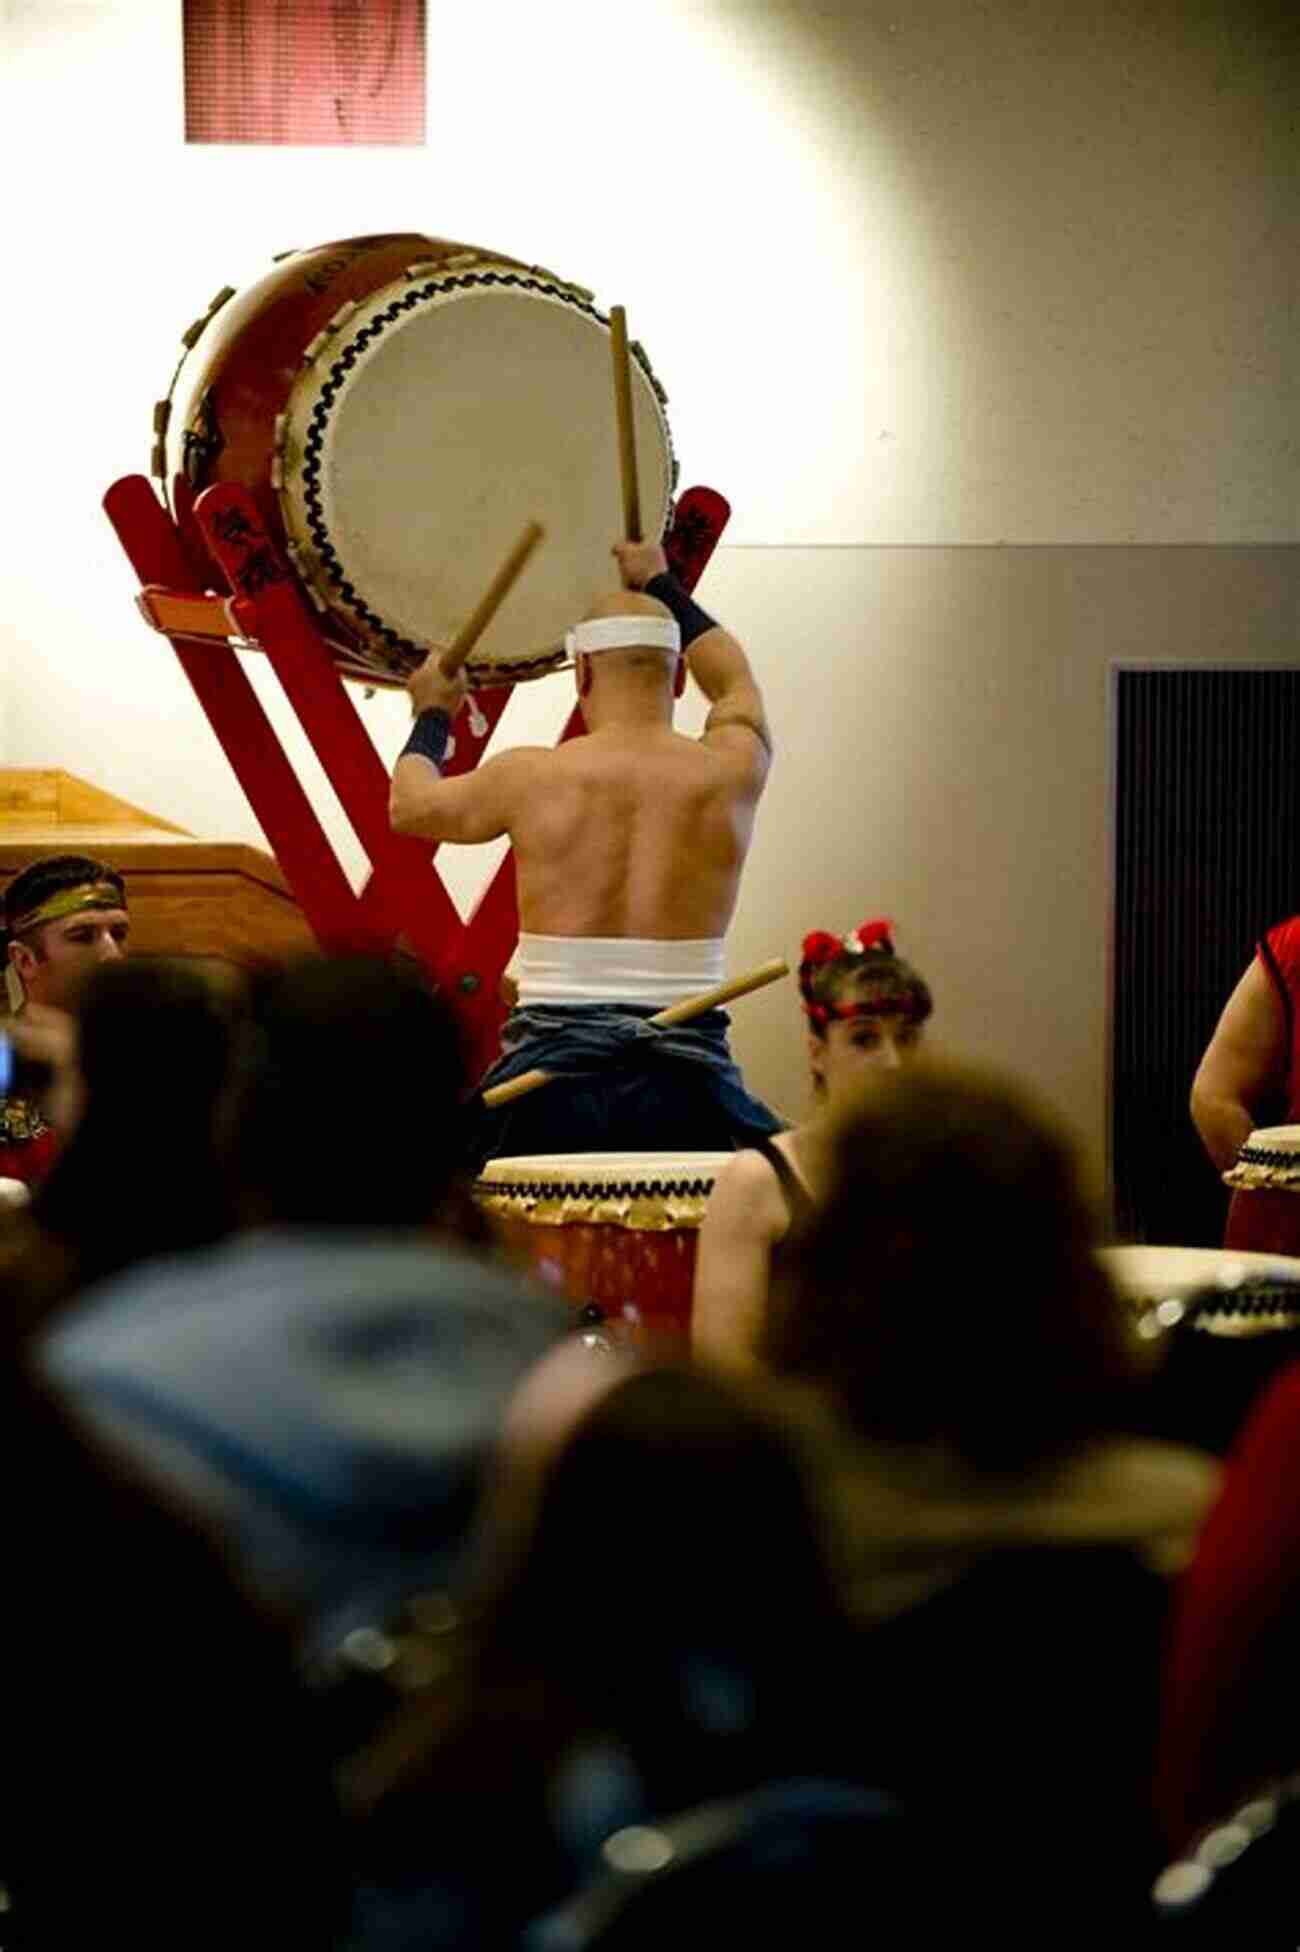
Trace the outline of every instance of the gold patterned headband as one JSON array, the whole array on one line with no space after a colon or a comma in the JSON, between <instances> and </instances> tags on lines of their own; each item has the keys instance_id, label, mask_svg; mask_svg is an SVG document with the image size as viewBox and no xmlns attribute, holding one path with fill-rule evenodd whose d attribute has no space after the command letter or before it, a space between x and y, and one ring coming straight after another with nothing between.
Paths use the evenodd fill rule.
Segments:
<instances>
[{"instance_id":1,"label":"gold patterned headband","mask_svg":"<svg viewBox=\"0 0 1300 1952\"><path fill-rule=\"evenodd\" d=\"M103 881L83 884L57 891L33 909L14 919L8 926L10 935L18 936L85 910L123 909L125 896L112 884Z\"/></svg>"}]
</instances>

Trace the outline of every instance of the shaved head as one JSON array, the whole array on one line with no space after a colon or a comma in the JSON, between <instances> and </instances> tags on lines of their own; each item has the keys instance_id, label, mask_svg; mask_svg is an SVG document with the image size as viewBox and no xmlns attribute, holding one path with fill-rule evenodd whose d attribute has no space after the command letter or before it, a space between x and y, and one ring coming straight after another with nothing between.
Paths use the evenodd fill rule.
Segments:
<instances>
[{"instance_id":1,"label":"shaved head","mask_svg":"<svg viewBox=\"0 0 1300 1952\"><path fill-rule=\"evenodd\" d=\"M636 717L648 710L655 721L671 726L674 697L680 695L687 671L679 649L679 626L666 605L641 591L622 589L606 593L591 604L573 637L579 641L586 626L612 625L610 633L617 639L627 630L633 641L607 647L598 640L588 651L575 641L575 673L589 729L595 729L596 721L631 710ZM640 642L635 620L645 619L646 637Z\"/></svg>"}]
</instances>

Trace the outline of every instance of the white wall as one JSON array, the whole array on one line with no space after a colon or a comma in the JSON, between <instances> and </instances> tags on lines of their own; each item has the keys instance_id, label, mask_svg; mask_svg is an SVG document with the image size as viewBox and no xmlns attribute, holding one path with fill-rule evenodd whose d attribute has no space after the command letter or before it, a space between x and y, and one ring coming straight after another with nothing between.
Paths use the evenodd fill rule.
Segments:
<instances>
[{"instance_id":1,"label":"white wall","mask_svg":"<svg viewBox=\"0 0 1300 1952\"><path fill-rule=\"evenodd\" d=\"M1110 893L1108 721L1110 671L1118 663L1293 664L1300 662L1300 551L1280 545L1180 549L1066 545L1035 548L727 551L709 578L719 605L741 628L787 647L768 664L767 691L781 747L748 866L748 890L732 934L732 961L739 967L795 945L808 925L850 926L877 913L897 919L901 946L930 978L936 997L935 1036L952 1049L1008 1065L1037 1084L1086 1139L1094 1172L1103 1166L1106 1127L1108 922ZM776 988L737 1007L738 1038L754 1086L792 1102L791 998ZM852 656L837 659L833 685L810 697L810 675L822 643L852 616L863 620Z\"/></svg>"},{"instance_id":2,"label":"white wall","mask_svg":"<svg viewBox=\"0 0 1300 1952\"><path fill-rule=\"evenodd\" d=\"M1097 1155L1104 1108L1105 662L1145 638L1155 590L1175 591L1160 655L1294 656L1294 555L1248 553L1221 577L1198 559L1223 544L1293 544L1298 539L1296 46L1288 9L1246 0L863 0L842 7L602 0L429 9L430 136L423 151L184 147L178 0L9 0L4 20L6 230L11 276L0 341L7 380L0 754L8 764L63 765L208 836L259 838L168 649L134 615L132 578L97 503L114 477L148 467L151 404L166 391L181 332L221 286L253 275L274 251L374 229L410 228L466 237L545 263L625 304L668 388L684 478L719 485L736 506L728 543L701 594L743 629L776 706L782 756L738 918L733 962L794 947L805 926L852 924L866 907L892 909L965 1040L1022 1063L1077 1119ZM802 1082L790 997L747 1005L736 1040L758 1083L793 1106ZM1085 956L1041 948L1039 902L1066 860L1081 864ZM362 859L286 712L276 714L353 876ZM565 709L556 679L511 706L509 736L546 737ZM382 696L361 707L386 755L400 742L402 701ZM1034 558L1043 545L1112 547L1043 581ZM1022 806L1014 785L1021 757L1061 790ZM1044 1031L1028 1033L1047 979L1059 1001ZM1115 544L1162 547L1133 576ZM466 863L456 885L464 901L485 868ZM1193 601L1208 576L1220 608Z\"/></svg>"}]
</instances>

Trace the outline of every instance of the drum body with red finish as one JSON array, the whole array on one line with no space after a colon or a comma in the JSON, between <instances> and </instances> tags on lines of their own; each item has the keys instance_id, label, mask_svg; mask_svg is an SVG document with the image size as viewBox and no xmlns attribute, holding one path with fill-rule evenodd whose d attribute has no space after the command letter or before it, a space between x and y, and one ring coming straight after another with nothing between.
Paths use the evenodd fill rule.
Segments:
<instances>
[{"instance_id":1,"label":"drum body with red finish","mask_svg":"<svg viewBox=\"0 0 1300 1952\"><path fill-rule=\"evenodd\" d=\"M155 410L154 467L184 534L197 541L192 500L214 482L238 482L252 493L267 532L287 553L342 671L375 682L399 682L463 624L528 520L544 522L547 540L477 645L468 667L471 684L502 684L542 674L565 663L564 633L615 578L609 552L618 509L618 460L608 323L589 292L545 269L478 246L404 232L361 237L287 253L242 292L227 287L189 330L169 395ZM675 470L662 393L638 345L630 365L644 533L659 535L668 523Z\"/></svg>"},{"instance_id":2,"label":"drum body with red finish","mask_svg":"<svg viewBox=\"0 0 1300 1952\"><path fill-rule=\"evenodd\" d=\"M642 1344L682 1347L688 1342L697 1232L719 1170L734 1155L714 1153L526 1155L489 1161L475 1189L480 1204L492 1215L507 1244L543 1280L562 1291L578 1309L592 1309L591 1320L607 1322L615 1333Z\"/></svg>"},{"instance_id":3,"label":"drum body with red finish","mask_svg":"<svg viewBox=\"0 0 1300 1952\"><path fill-rule=\"evenodd\" d=\"M1225 1247L1236 1250L1300 1256L1300 1126L1290 1125L1253 1130L1224 1179L1233 1190L1223 1239Z\"/></svg>"},{"instance_id":4,"label":"drum body with red finish","mask_svg":"<svg viewBox=\"0 0 1300 1952\"><path fill-rule=\"evenodd\" d=\"M1300 1253L1300 1184L1293 1190L1234 1188L1225 1227L1224 1244L1228 1249L1295 1256Z\"/></svg>"}]
</instances>

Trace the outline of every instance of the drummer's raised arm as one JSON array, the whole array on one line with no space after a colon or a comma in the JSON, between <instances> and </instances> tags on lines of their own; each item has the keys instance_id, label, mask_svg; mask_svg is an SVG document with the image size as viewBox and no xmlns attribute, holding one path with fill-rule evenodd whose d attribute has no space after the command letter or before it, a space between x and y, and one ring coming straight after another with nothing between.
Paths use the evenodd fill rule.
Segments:
<instances>
[{"instance_id":1,"label":"drummer's raised arm","mask_svg":"<svg viewBox=\"0 0 1300 1952\"><path fill-rule=\"evenodd\" d=\"M413 673L408 686L416 716L410 737L394 766L389 803L390 826L398 834L438 841L477 843L495 839L508 832L520 798L531 776L536 748L514 748L463 774L443 778L441 770L449 742L452 722L468 691L463 674L445 678L434 653Z\"/></svg>"},{"instance_id":2,"label":"drummer's raised arm","mask_svg":"<svg viewBox=\"0 0 1300 1952\"><path fill-rule=\"evenodd\" d=\"M617 543L614 548L626 586L643 590L663 603L678 621L688 670L712 706L701 738L712 746L731 749L752 773L755 790L761 790L772 755L772 740L761 692L746 655L737 639L700 608L669 570L665 553L658 543Z\"/></svg>"}]
</instances>

